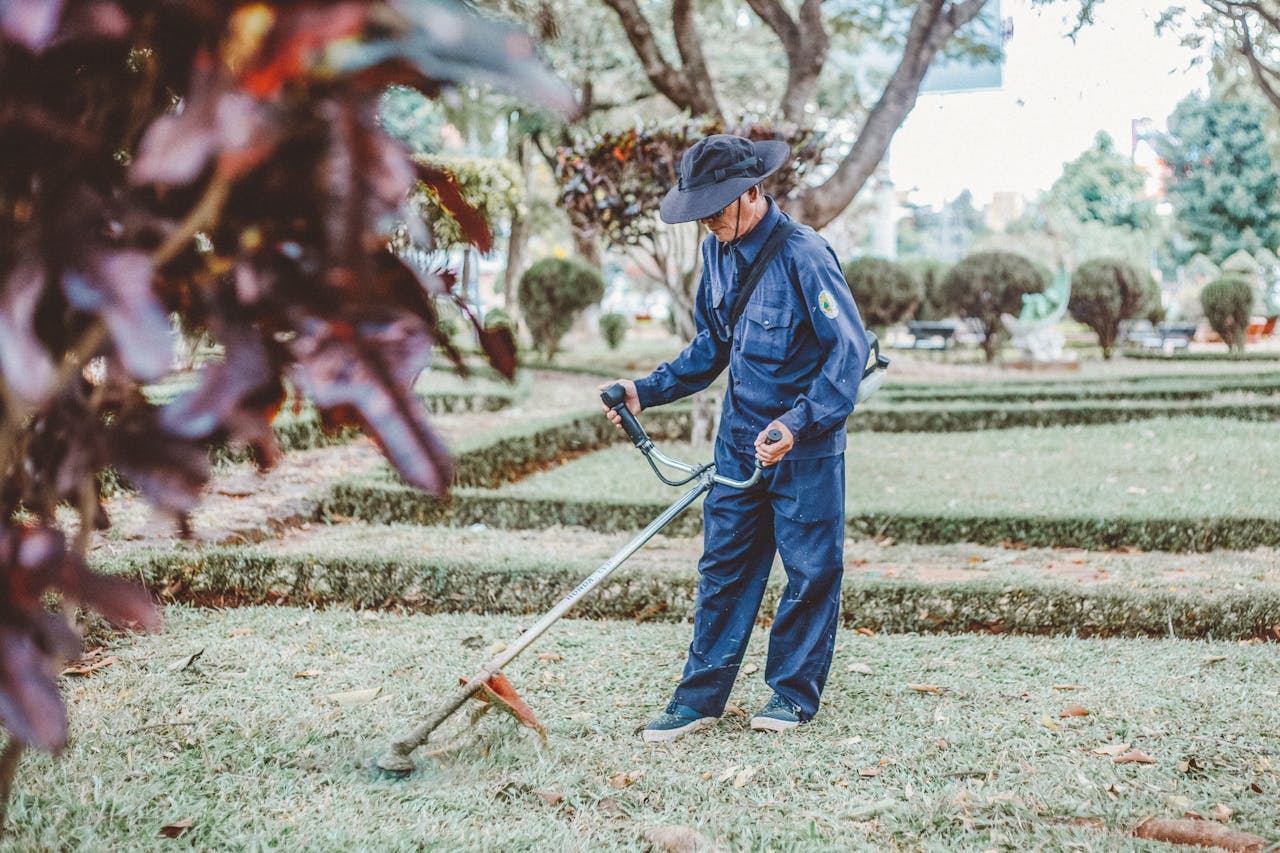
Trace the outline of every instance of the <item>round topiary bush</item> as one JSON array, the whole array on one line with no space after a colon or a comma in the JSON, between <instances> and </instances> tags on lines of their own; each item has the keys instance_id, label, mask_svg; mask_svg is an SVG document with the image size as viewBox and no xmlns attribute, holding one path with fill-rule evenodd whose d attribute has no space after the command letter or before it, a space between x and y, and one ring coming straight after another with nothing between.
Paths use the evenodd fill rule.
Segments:
<instances>
[{"instance_id":1,"label":"round topiary bush","mask_svg":"<svg viewBox=\"0 0 1280 853\"><path fill-rule=\"evenodd\" d=\"M595 267L578 260L563 258L544 258L531 265L521 277L518 295L520 308L535 346L544 353L549 360L554 358L561 339L584 309L600 300L604 293L604 281Z\"/></svg>"},{"instance_id":2,"label":"round topiary bush","mask_svg":"<svg viewBox=\"0 0 1280 853\"><path fill-rule=\"evenodd\" d=\"M627 327L627 317L620 313L604 313L599 320L599 329L610 350L617 350L624 338Z\"/></svg>"},{"instance_id":3,"label":"round topiary bush","mask_svg":"<svg viewBox=\"0 0 1280 853\"><path fill-rule=\"evenodd\" d=\"M1153 284L1150 276L1122 259L1096 258L1085 262L1073 274L1071 280L1071 293L1068 309L1073 317L1094 331L1102 348L1104 359L1110 359L1119 334L1121 320L1137 318L1143 315Z\"/></svg>"},{"instance_id":4,"label":"round topiary bush","mask_svg":"<svg viewBox=\"0 0 1280 853\"><path fill-rule=\"evenodd\" d=\"M887 260L871 257L862 257L843 264L842 271L863 320L870 327L879 329L904 319L912 314L923 298L923 284L898 264Z\"/></svg>"},{"instance_id":5,"label":"round topiary bush","mask_svg":"<svg viewBox=\"0 0 1280 853\"><path fill-rule=\"evenodd\" d=\"M515 331L516 325L514 320L508 312L500 308L494 308L486 312L484 316L484 328L506 328Z\"/></svg>"},{"instance_id":6,"label":"round topiary bush","mask_svg":"<svg viewBox=\"0 0 1280 853\"><path fill-rule=\"evenodd\" d=\"M986 335L982 345L988 361L994 360L1004 333L1000 318L1001 313L1019 315L1022 306L1021 299L1024 294L1043 292L1049 282L1045 274L1026 257L1012 252L991 251L971 254L956 264L943 278L942 289L945 304L963 317L974 317L982 322Z\"/></svg>"},{"instance_id":7,"label":"round topiary bush","mask_svg":"<svg viewBox=\"0 0 1280 853\"><path fill-rule=\"evenodd\" d=\"M943 296L942 283L951 265L943 261L930 258L916 258L901 262L902 266L920 282L922 287L922 298L914 314L914 319L924 321L936 321L945 319L950 313Z\"/></svg>"},{"instance_id":8,"label":"round topiary bush","mask_svg":"<svg viewBox=\"0 0 1280 853\"><path fill-rule=\"evenodd\" d=\"M1244 352L1247 329L1253 299L1253 289L1246 279L1236 276L1224 276L1206 285L1201 293L1201 304L1209 323L1228 345L1232 352Z\"/></svg>"}]
</instances>

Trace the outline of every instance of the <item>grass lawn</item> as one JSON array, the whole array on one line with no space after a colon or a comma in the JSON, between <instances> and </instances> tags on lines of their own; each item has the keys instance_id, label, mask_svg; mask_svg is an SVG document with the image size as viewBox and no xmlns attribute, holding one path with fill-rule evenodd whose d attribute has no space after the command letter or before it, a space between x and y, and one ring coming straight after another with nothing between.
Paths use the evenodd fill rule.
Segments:
<instances>
[{"instance_id":1,"label":"grass lawn","mask_svg":"<svg viewBox=\"0 0 1280 853\"><path fill-rule=\"evenodd\" d=\"M736 714L672 746L643 746L633 731L665 702L682 664L688 626L564 621L510 669L511 678L548 728L546 744L508 719L487 718L473 729L452 720L419 756L420 770L404 782L378 781L365 771L389 739L406 733L487 656L490 643L511 639L520 627L514 618L420 616L272 608L212 611L171 608L163 634L122 639L110 651L117 663L64 684L73 723L72 742L62 759L28 758L18 773L5 850L141 850L177 843L203 850L648 850L644 832L663 826L688 826L732 850L1043 850L1168 851L1168 847L1127 837L1144 818L1231 809L1231 826L1275 839L1280 811L1280 662L1269 645L996 637L841 636L821 715L805 729L779 736L753 735ZM765 701L763 636L755 636L732 702L748 712ZM189 819L193 825L178 843L159 838L160 829ZM1155 763L1117 763L1111 754L1136 749Z\"/></svg>"},{"instance_id":2,"label":"grass lawn","mask_svg":"<svg viewBox=\"0 0 1280 853\"><path fill-rule=\"evenodd\" d=\"M1280 517L1280 491L1275 487L1280 463L1266 457L1278 439L1277 426L1220 419L1179 418L1086 427L1021 428L966 433L860 433L851 435L846 458L849 513L1030 514L1095 517ZM588 501L670 501L679 493L655 480L639 452L628 445L609 448L502 488L500 493L520 497ZM696 456L686 445L661 445L668 455L688 461L704 461L710 450Z\"/></svg>"}]
</instances>

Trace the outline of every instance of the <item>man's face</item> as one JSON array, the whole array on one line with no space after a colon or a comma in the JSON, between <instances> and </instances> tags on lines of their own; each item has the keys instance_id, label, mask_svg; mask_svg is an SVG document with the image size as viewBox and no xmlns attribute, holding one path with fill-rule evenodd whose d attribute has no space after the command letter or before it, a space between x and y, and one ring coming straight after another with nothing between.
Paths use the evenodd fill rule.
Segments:
<instances>
[{"instance_id":1,"label":"man's face","mask_svg":"<svg viewBox=\"0 0 1280 853\"><path fill-rule=\"evenodd\" d=\"M716 214L699 220L700 223L722 243L730 242L735 239L735 234L738 229L738 219L744 199L740 196Z\"/></svg>"}]
</instances>

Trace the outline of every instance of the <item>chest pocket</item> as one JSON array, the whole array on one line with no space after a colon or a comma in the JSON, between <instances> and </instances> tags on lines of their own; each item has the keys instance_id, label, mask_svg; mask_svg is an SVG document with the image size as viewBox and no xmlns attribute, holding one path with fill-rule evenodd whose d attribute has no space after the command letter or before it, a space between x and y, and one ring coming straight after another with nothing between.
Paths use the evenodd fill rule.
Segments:
<instances>
[{"instance_id":1,"label":"chest pocket","mask_svg":"<svg viewBox=\"0 0 1280 853\"><path fill-rule=\"evenodd\" d=\"M745 356L754 360L770 362L783 362L788 356L794 337L794 315L790 307L751 302L746 305L743 314L744 321L739 325L738 332L742 335L741 348Z\"/></svg>"}]
</instances>

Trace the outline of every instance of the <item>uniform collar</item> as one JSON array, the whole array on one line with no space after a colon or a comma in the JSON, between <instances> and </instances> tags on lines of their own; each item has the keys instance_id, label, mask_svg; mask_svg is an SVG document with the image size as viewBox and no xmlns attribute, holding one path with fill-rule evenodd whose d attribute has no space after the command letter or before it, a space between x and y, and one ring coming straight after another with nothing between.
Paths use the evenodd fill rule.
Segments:
<instances>
[{"instance_id":1,"label":"uniform collar","mask_svg":"<svg viewBox=\"0 0 1280 853\"><path fill-rule=\"evenodd\" d=\"M768 203L768 209L763 217L752 230L738 240L736 244L731 244L742 258L745 264L750 265L774 228L785 215L776 204L771 197L766 196Z\"/></svg>"}]
</instances>

